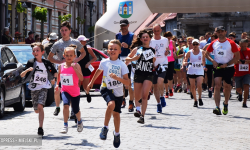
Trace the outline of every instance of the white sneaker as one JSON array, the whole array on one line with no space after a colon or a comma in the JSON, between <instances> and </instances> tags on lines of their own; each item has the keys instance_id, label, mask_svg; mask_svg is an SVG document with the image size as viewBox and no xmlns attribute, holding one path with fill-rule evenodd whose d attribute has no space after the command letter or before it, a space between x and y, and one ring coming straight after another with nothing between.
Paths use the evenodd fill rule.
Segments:
<instances>
[{"instance_id":1,"label":"white sneaker","mask_svg":"<svg viewBox=\"0 0 250 150\"><path fill-rule=\"evenodd\" d=\"M83 128L83 123L79 124L77 124L77 130L78 132L82 132Z\"/></svg>"},{"instance_id":2,"label":"white sneaker","mask_svg":"<svg viewBox=\"0 0 250 150\"><path fill-rule=\"evenodd\" d=\"M68 126L64 126L62 130L59 132L62 133L66 134L68 131Z\"/></svg>"}]
</instances>

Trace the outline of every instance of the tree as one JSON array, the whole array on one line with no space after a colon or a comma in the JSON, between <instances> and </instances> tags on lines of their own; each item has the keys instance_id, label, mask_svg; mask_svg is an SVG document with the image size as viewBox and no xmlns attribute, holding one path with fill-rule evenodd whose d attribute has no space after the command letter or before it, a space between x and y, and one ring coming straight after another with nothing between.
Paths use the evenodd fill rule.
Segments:
<instances>
[{"instance_id":1,"label":"tree","mask_svg":"<svg viewBox=\"0 0 250 150\"><path fill-rule=\"evenodd\" d=\"M47 22L47 10L48 12L47 8L36 7L32 14L32 18L33 17L36 19L41 21L41 39L45 38L44 37L44 22Z\"/></svg>"},{"instance_id":2,"label":"tree","mask_svg":"<svg viewBox=\"0 0 250 150\"><path fill-rule=\"evenodd\" d=\"M65 21L69 21L69 19L70 19L72 15L71 14L67 14L67 15L58 16L58 18L61 22L61 23Z\"/></svg>"}]
</instances>

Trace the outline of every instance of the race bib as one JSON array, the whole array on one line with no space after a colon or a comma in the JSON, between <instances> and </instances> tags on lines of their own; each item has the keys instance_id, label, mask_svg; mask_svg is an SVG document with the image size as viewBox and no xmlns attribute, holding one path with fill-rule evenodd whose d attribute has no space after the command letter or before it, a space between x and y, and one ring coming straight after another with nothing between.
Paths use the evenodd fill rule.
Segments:
<instances>
[{"instance_id":1,"label":"race bib","mask_svg":"<svg viewBox=\"0 0 250 150\"><path fill-rule=\"evenodd\" d=\"M60 76L61 80L61 84L67 86L73 86L73 75L71 74L61 74Z\"/></svg>"},{"instance_id":2,"label":"race bib","mask_svg":"<svg viewBox=\"0 0 250 150\"><path fill-rule=\"evenodd\" d=\"M239 64L239 71L249 71L249 64Z\"/></svg>"},{"instance_id":3,"label":"race bib","mask_svg":"<svg viewBox=\"0 0 250 150\"><path fill-rule=\"evenodd\" d=\"M88 68L92 73L94 71L94 67L90 64Z\"/></svg>"},{"instance_id":4,"label":"race bib","mask_svg":"<svg viewBox=\"0 0 250 150\"><path fill-rule=\"evenodd\" d=\"M226 56L226 51L222 49L220 49L216 51L216 54L218 58L225 58Z\"/></svg>"},{"instance_id":5,"label":"race bib","mask_svg":"<svg viewBox=\"0 0 250 150\"><path fill-rule=\"evenodd\" d=\"M178 58L178 64L182 65L183 59L182 58Z\"/></svg>"},{"instance_id":6,"label":"race bib","mask_svg":"<svg viewBox=\"0 0 250 150\"><path fill-rule=\"evenodd\" d=\"M106 77L105 79L105 83L106 83L108 89L115 89L121 87L123 87L123 84L121 82L110 77Z\"/></svg>"},{"instance_id":7,"label":"race bib","mask_svg":"<svg viewBox=\"0 0 250 150\"><path fill-rule=\"evenodd\" d=\"M169 54L167 55L168 57L172 55L172 51L170 50L169 49Z\"/></svg>"},{"instance_id":8,"label":"race bib","mask_svg":"<svg viewBox=\"0 0 250 150\"><path fill-rule=\"evenodd\" d=\"M199 62L193 62L192 65L192 69L202 69L203 67L203 65Z\"/></svg>"},{"instance_id":9,"label":"race bib","mask_svg":"<svg viewBox=\"0 0 250 150\"><path fill-rule=\"evenodd\" d=\"M40 84L44 84L47 83L47 74L39 73L41 72L36 72L34 78L34 83Z\"/></svg>"},{"instance_id":10,"label":"race bib","mask_svg":"<svg viewBox=\"0 0 250 150\"><path fill-rule=\"evenodd\" d=\"M153 58L155 56L152 50L147 50L143 52L144 57L146 61Z\"/></svg>"}]
</instances>

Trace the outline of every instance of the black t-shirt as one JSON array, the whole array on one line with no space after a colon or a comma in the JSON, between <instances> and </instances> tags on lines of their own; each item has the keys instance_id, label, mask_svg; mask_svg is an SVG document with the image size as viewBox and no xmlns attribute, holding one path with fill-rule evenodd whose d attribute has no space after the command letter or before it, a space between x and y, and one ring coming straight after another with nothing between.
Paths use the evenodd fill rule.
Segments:
<instances>
[{"instance_id":1,"label":"black t-shirt","mask_svg":"<svg viewBox=\"0 0 250 150\"><path fill-rule=\"evenodd\" d=\"M141 56L137 61L135 69L135 74L138 75L146 76L153 75L153 60L152 54L155 54L155 49L152 48L138 47L137 54L135 55L139 55L140 54ZM148 56L150 59L146 60L143 53L147 51L148 53L146 57ZM152 58L150 58L151 56Z\"/></svg>"},{"instance_id":2,"label":"black t-shirt","mask_svg":"<svg viewBox=\"0 0 250 150\"><path fill-rule=\"evenodd\" d=\"M86 45L83 47L86 53L86 56L78 62L81 67L82 72L83 76L87 76L91 75L91 71L87 68L85 68L85 66L90 60L89 53L87 48ZM77 56L79 57L81 53L80 51L77 51Z\"/></svg>"},{"instance_id":3,"label":"black t-shirt","mask_svg":"<svg viewBox=\"0 0 250 150\"><path fill-rule=\"evenodd\" d=\"M10 37L9 37L4 34L2 37L2 44L10 44L11 41Z\"/></svg>"}]
</instances>

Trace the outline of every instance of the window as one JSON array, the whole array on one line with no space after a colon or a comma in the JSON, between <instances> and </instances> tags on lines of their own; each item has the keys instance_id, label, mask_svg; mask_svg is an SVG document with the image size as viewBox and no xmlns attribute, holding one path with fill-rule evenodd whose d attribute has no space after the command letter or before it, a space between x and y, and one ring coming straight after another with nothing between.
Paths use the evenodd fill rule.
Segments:
<instances>
[{"instance_id":1,"label":"window","mask_svg":"<svg viewBox=\"0 0 250 150\"><path fill-rule=\"evenodd\" d=\"M61 37L60 28L61 21L62 20L58 19L58 36ZM61 16L61 12L58 12L58 17Z\"/></svg>"},{"instance_id":2,"label":"window","mask_svg":"<svg viewBox=\"0 0 250 150\"><path fill-rule=\"evenodd\" d=\"M97 61L102 61L100 60L105 59L105 57L104 57L98 52L94 50L93 51L97 58L96 62ZM91 61L92 57L89 53L89 57Z\"/></svg>"},{"instance_id":3,"label":"window","mask_svg":"<svg viewBox=\"0 0 250 150\"><path fill-rule=\"evenodd\" d=\"M10 63L17 63L16 59L15 58L13 53L7 48L5 48L5 51L10 61Z\"/></svg>"},{"instance_id":4,"label":"window","mask_svg":"<svg viewBox=\"0 0 250 150\"><path fill-rule=\"evenodd\" d=\"M1 57L3 65L4 66L9 63L7 56L4 50L2 50L1 53Z\"/></svg>"},{"instance_id":5,"label":"window","mask_svg":"<svg viewBox=\"0 0 250 150\"><path fill-rule=\"evenodd\" d=\"M51 24L52 20L51 16L52 14L52 10L50 9L48 9L47 20L47 33L51 32Z\"/></svg>"}]
</instances>

